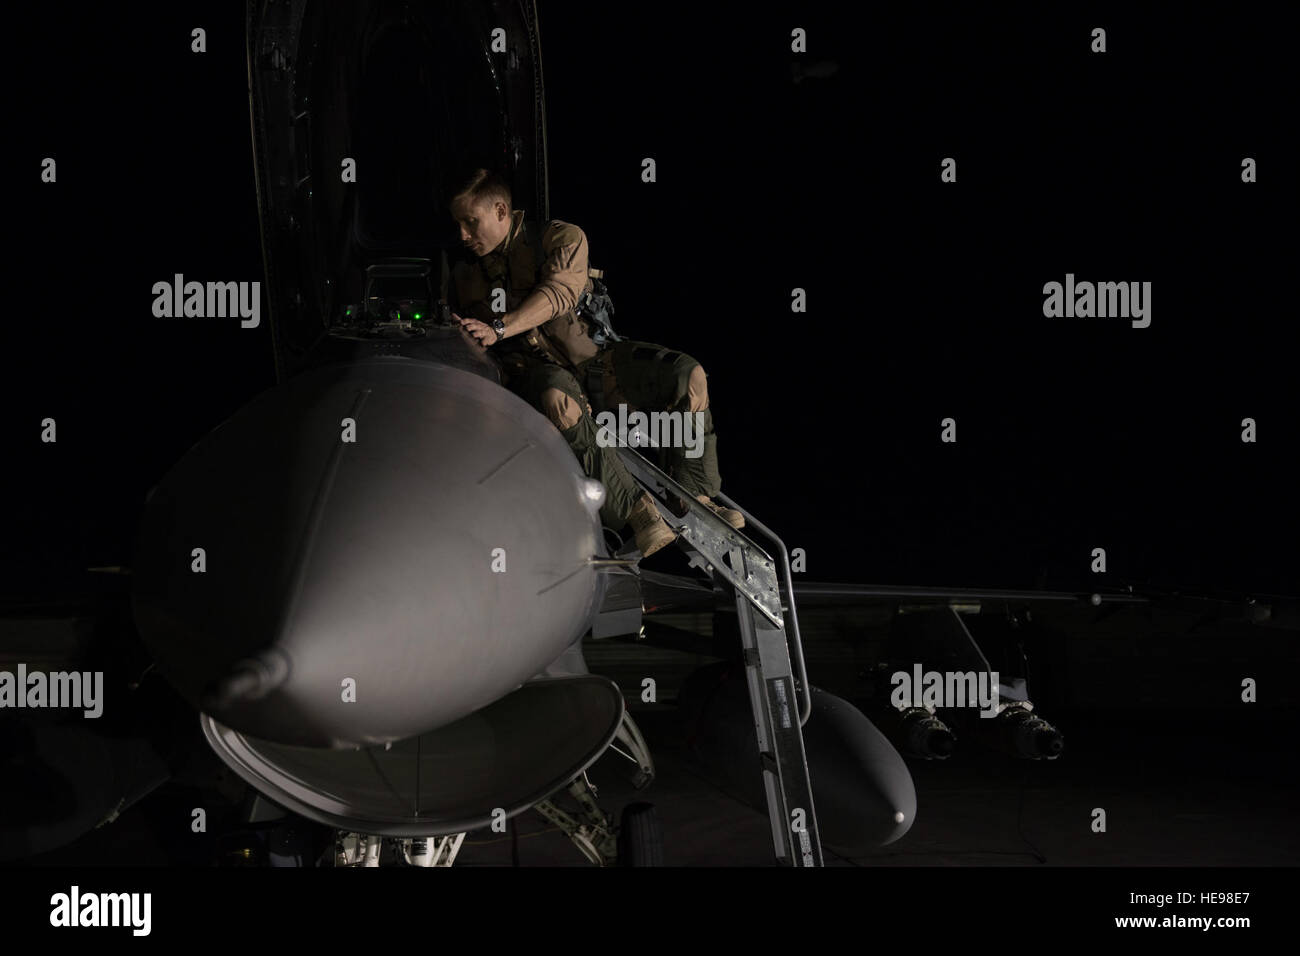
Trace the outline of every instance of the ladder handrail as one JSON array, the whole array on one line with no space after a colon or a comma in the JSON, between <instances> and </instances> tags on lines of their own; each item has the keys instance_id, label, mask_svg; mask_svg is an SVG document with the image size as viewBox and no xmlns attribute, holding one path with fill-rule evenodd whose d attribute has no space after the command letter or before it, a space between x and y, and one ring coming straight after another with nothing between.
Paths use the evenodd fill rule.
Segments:
<instances>
[{"instance_id":1,"label":"ladder handrail","mask_svg":"<svg viewBox=\"0 0 1300 956\"><path fill-rule=\"evenodd\" d=\"M792 576L786 545L776 534L730 497L718 492L714 497L726 505L740 512L746 520L776 545L788 595L789 625L787 643L792 645L802 699L800 709L800 725L805 726L811 715L811 695L798 623Z\"/></svg>"},{"instance_id":2,"label":"ladder handrail","mask_svg":"<svg viewBox=\"0 0 1300 956\"><path fill-rule=\"evenodd\" d=\"M772 573L771 597L764 603L746 592L755 608L775 627L786 630L780 590L780 579L775 560L755 542L695 500L693 495L633 447L621 447L619 451L632 478L644 486L664 509L670 524L681 521L684 516L676 515L658 495L677 497L687 506L688 513L713 534L722 537L718 545L725 544L727 551L739 547L765 565ZM728 578L743 591L750 574L743 568L732 568L715 560L713 567L714 572ZM681 534L682 528L679 524L677 531ZM700 546L692 543L698 552Z\"/></svg>"},{"instance_id":3,"label":"ladder handrail","mask_svg":"<svg viewBox=\"0 0 1300 956\"><path fill-rule=\"evenodd\" d=\"M619 454L633 479L646 489L665 518L677 526L681 546L692 555L692 565L705 569L734 598L764 790L777 860L792 866L824 866L803 729L812 714L811 696L798 624L788 550L774 532L728 498L717 494L718 501L737 508L754 530L776 543L780 560L776 560L747 534L742 534L633 447L622 447ZM787 614L780 594L784 579L791 614ZM802 828L793 825L805 811ZM676 514L682 503L686 513Z\"/></svg>"}]
</instances>

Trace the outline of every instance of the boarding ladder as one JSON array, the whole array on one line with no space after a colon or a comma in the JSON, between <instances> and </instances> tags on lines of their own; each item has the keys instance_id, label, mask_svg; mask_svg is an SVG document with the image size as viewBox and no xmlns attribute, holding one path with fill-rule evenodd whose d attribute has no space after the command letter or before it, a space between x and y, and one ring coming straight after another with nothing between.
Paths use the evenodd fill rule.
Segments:
<instances>
[{"instance_id":1,"label":"boarding ladder","mask_svg":"<svg viewBox=\"0 0 1300 956\"><path fill-rule=\"evenodd\" d=\"M757 737L761 768L777 863L789 866L822 866L823 862L802 731L811 713L811 698L798 628L788 553L782 540L737 504L720 493L714 499L744 514L747 530L757 531L772 543L780 557L780 571L770 555L707 508L633 447L620 447L619 454L632 477L649 492L663 518L679 533L678 544L689 555L691 564L704 570L735 602ZM783 611L779 580L784 582L788 605L789 629ZM667 502L686 504L687 514L679 517ZM798 666L797 679L791 660Z\"/></svg>"}]
</instances>

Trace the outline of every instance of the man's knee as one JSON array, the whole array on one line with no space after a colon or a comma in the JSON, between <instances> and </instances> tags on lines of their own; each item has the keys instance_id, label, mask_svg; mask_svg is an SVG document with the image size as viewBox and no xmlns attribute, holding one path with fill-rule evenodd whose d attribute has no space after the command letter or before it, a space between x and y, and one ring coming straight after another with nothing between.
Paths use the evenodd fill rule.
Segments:
<instances>
[{"instance_id":1,"label":"man's knee","mask_svg":"<svg viewBox=\"0 0 1300 956\"><path fill-rule=\"evenodd\" d=\"M549 387L542 390L540 397L540 404L541 410L550 421L561 431L571 428L581 420L582 414L582 407L569 395L556 387Z\"/></svg>"},{"instance_id":2,"label":"man's knee","mask_svg":"<svg viewBox=\"0 0 1300 956\"><path fill-rule=\"evenodd\" d=\"M688 374L687 387L689 406L689 411L694 412L706 410L709 405L709 400L706 381L706 374L700 364L696 363Z\"/></svg>"},{"instance_id":3,"label":"man's knee","mask_svg":"<svg viewBox=\"0 0 1300 956\"><path fill-rule=\"evenodd\" d=\"M690 412L698 412L706 410L709 406L709 398L707 388L707 376L702 366L694 358L681 353L674 361L674 371L676 378L673 407L683 407Z\"/></svg>"}]
</instances>

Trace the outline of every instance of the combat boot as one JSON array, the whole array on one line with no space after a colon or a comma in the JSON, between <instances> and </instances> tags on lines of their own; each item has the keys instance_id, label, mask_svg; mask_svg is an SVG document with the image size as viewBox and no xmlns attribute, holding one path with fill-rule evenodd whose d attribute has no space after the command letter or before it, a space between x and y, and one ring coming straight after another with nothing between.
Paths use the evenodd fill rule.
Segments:
<instances>
[{"instance_id":1,"label":"combat boot","mask_svg":"<svg viewBox=\"0 0 1300 956\"><path fill-rule=\"evenodd\" d=\"M745 526L745 518L739 511L721 506L712 501L707 495L697 495L695 499L734 528L739 529Z\"/></svg>"},{"instance_id":2,"label":"combat boot","mask_svg":"<svg viewBox=\"0 0 1300 956\"><path fill-rule=\"evenodd\" d=\"M676 534L658 512L648 492L643 492L628 518L628 523L634 534L636 545L643 556L647 557L674 541Z\"/></svg>"}]
</instances>

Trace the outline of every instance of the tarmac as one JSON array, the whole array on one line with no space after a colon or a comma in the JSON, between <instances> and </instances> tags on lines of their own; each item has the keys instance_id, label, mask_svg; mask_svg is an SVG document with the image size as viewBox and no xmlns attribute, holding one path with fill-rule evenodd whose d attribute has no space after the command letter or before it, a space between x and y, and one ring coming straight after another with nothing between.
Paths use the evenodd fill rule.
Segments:
<instances>
[{"instance_id":1,"label":"tarmac","mask_svg":"<svg viewBox=\"0 0 1300 956\"><path fill-rule=\"evenodd\" d=\"M894 843L863 852L823 846L827 866L1294 866L1300 859L1295 695L1285 680L1294 660L1294 633L1234 624L1127 612L1103 618L1085 609L1038 620L1036 665L1044 694L1041 712L1065 735L1065 751L1056 761L1027 761L986 749L959 733L954 755L945 760L907 759L917 792L917 817L909 831ZM767 812L746 804L689 755L674 700L685 674L715 659L697 649L673 650L644 641L617 639L587 643L588 667L617 681L653 753L657 776L642 792L632 787L626 758L608 752L588 771L602 807L616 817L629 802L653 803L662 828L665 865L681 867L761 867L775 865ZM201 741L178 774L111 821L63 847L2 865L212 865L220 830L234 825L242 784ZM878 649L879 613L809 612L800 613L812 682L856 702L864 665ZM456 866L592 866L565 835L531 809L512 820L512 832L468 834ZM1241 704L1236 690L1242 673L1257 675L1273 704ZM710 615L666 621L697 634L702 647L713 637ZM198 840L185 825L194 806L209 807L210 838ZM656 678L657 702L641 700L645 676ZM996 621L988 619L981 644L996 645ZM194 715L177 712L177 727Z\"/></svg>"}]
</instances>

